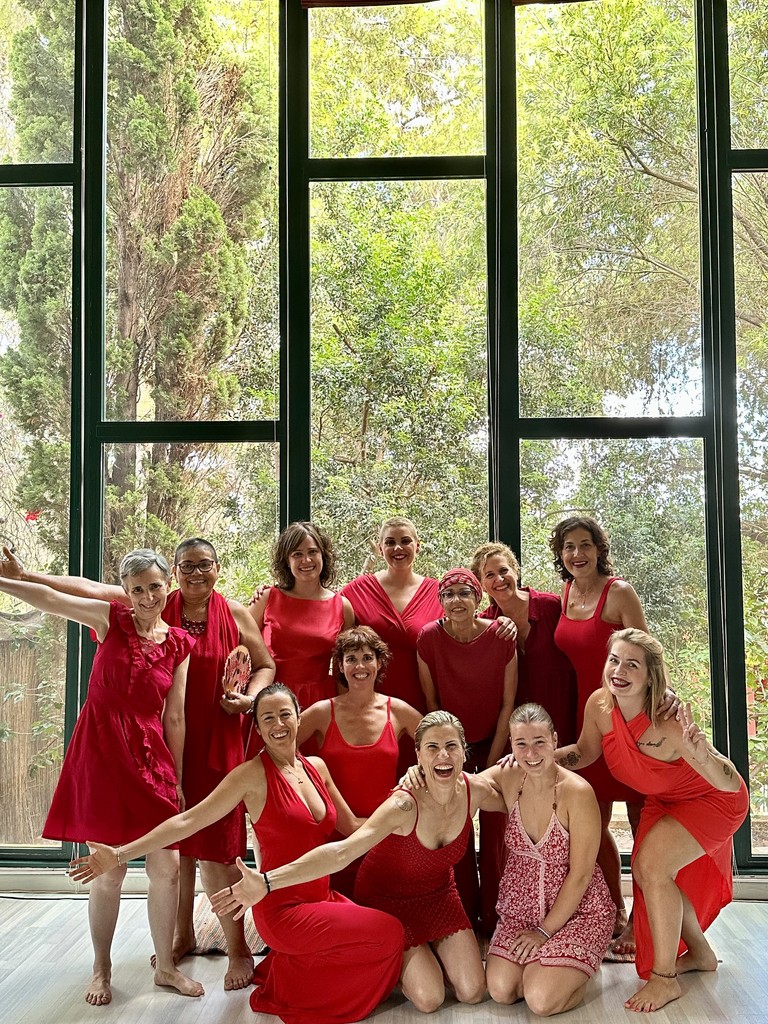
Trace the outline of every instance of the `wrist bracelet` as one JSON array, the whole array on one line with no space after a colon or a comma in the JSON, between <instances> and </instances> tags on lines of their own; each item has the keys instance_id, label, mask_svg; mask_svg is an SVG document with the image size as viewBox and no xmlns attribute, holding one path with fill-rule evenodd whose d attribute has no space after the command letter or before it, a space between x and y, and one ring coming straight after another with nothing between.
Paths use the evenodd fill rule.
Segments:
<instances>
[{"instance_id":1,"label":"wrist bracelet","mask_svg":"<svg viewBox=\"0 0 768 1024\"><path fill-rule=\"evenodd\" d=\"M271 893L271 887L267 872L262 872L262 877L266 886L267 894Z\"/></svg>"},{"instance_id":2,"label":"wrist bracelet","mask_svg":"<svg viewBox=\"0 0 768 1024\"><path fill-rule=\"evenodd\" d=\"M538 931L538 932L544 936L546 940L551 939L551 934L546 931L543 927L539 926L535 926L534 930Z\"/></svg>"},{"instance_id":3,"label":"wrist bracelet","mask_svg":"<svg viewBox=\"0 0 768 1024\"><path fill-rule=\"evenodd\" d=\"M246 694L251 700L251 705L246 713L253 715L254 713L256 701L256 695Z\"/></svg>"}]
</instances>

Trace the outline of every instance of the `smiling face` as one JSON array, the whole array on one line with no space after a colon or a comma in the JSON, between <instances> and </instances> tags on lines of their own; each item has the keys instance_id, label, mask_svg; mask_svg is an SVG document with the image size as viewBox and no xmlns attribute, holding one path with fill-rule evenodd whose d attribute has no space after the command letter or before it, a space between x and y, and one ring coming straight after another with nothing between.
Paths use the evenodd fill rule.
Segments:
<instances>
[{"instance_id":1,"label":"smiling face","mask_svg":"<svg viewBox=\"0 0 768 1024\"><path fill-rule=\"evenodd\" d=\"M578 528L565 533L561 555L563 564L574 579L586 579L598 572L598 548L590 532L583 528Z\"/></svg>"},{"instance_id":2,"label":"smiling face","mask_svg":"<svg viewBox=\"0 0 768 1024\"><path fill-rule=\"evenodd\" d=\"M293 699L289 694L277 692L264 697L258 702L256 710L256 727L268 751L275 754L282 760L292 760L294 755L299 721Z\"/></svg>"},{"instance_id":3,"label":"smiling face","mask_svg":"<svg viewBox=\"0 0 768 1024\"><path fill-rule=\"evenodd\" d=\"M374 688L379 669L379 661L374 651L367 644L359 648L345 651L340 663L340 668L346 683L350 690L366 687Z\"/></svg>"},{"instance_id":4,"label":"smiling face","mask_svg":"<svg viewBox=\"0 0 768 1024\"><path fill-rule=\"evenodd\" d=\"M461 768L466 758L465 751L461 738L456 728L451 725L439 725L431 727L424 731L417 753L418 762L424 773L424 777L428 787L434 782L444 786L454 785L461 772Z\"/></svg>"},{"instance_id":5,"label":"smiling face","mask_svg":"<svg viewBox=\"0 0 768 1024\"><path fill-rule=\"evenodd\" d=\"M386 527L382 532L379 541L379 549L385 561L389 567L397 569L410 568L419 550L420 544L415 531L405 526L394 525Z\"/></svg>"},{"instance_id":6,"label":"smiling face","mask_svg":"<svg viewBox=\"0 0 768 1024\"><path fill-rule=\"evenodd\" d=\"M316 539L306 533L303 539L295 548L288 552L287 559L289 569L294 579L298 581L316 582L320 580L323 568L323 558L321 549Z\"/></svg>"},{"instance_id":7,"label":"smiling face","mask_svg":"<svg viewBox=\"0 0 768 1024\"><path fill-rule=\"evenodd\" d=\"M616 698L638 698L645 703L649 688L649 676L645 652L642 647L622 640L614 640L608 655L604 669L603 680L609 692Z\"/></svg>"},{"instance_id":8,"label":"smiling face","mask_svg":"<svg viewBox=\"0 0 768 1024\"><path fill-rule=\"evenodd\" d=\"M538 775L546 773L554 763L554 754L557 744L557 735L550 730L544 723L536 721L521 723L515 723L510 726L510 735L511 749L517 763L523 770L532 775Z\"/></svg>"},{"instance_id":9,"label":"smiling face","mask_svg":"<svg viewBox=\"0 0 768 1024\"><path fill-rule=\"evenodd\" d=\"M440 592L439 598L447 619L452 623L457 624L467 623L473 619L478 606L478 601L475 591L466 584L462 583L453 583Z\"/></svg>"},{"instance_id":10,"label":"smiling face","mask_svg":"<svg viewBox=\"0 0 768 1024\"><path fill-rule=\"evenodd\" d=\"M158 566L154 566L141 573L124 577L122 585L131 602L133 612L137 620L143 624L148 624L154 621L162 612L166 604L169 592L169 584L162 570Z\"/></svg>"},{"instance_id":11,"label":"smiling face","mask_svg":"<svg viewBox=\"0 0 768 1024\"><path fill-rule=\"evenodd\" d=\"M183 599L191 603L201 603L208 599L215 586L220 568L220 564L215 561L215 554L206 544L200 544L182 549L178 556L178 563L174 565L172 570L181 591ZM182 571L191 568L190 572Z\"/></svg>"},{"instance_id":12,"label":"smiling face","mask_svg":"<svg viewBox=\"0 0 768 1024\"><path fill-rule=\"evenodd\" d=\"M515 593L517 580L516 573L505 556L501 555L492 555L487 558L480 571L479 576L482 587L486 594L498 602Z\"/></svg>"}]
</instances>

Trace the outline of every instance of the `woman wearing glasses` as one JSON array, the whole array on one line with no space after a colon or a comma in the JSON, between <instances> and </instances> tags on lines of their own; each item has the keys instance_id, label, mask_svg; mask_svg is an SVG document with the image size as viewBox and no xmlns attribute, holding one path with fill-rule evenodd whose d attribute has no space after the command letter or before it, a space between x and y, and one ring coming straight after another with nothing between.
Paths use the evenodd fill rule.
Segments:
<instances>
[{"instance_id":1,"label":"woman wearing glasses","mask_svg":"<svg viewBox=\"0 0 768 1024\"><path fill-rule=\"evenodd\" d=\"M466 771L477 772L493 765L503 753L508 737L508 723L514 707L517 684L517 659L515 642L498 637L499 622L475 617L482 593L478 579L469 571L458 567L446 573L439 582L438 593L445 617L422 628L417 643L419 674L428 709L449 711L463 722L470 751ZM481 814L480 867L479 888L473 841L469 843L466 858L456 866L457 884L470 920L489 936L496 923L495 906L502 866L504 821L501 817Z\"/></svg>"},{"instance_id":2,"label":"woman wearing glasses","mask_svg":"<svg viewBox=\"0 0 768 1024\"><path fill-rule=\"evenodd\" d=\"M255 694L274 679L274 665L255 624L241 603L225 599L215 588L220 566L214 545L200 537L184 540L175 551L173 573L179 586L170 595L161 616L167 624L185 629L197 641L190 655L185 704L186 734L183 763L183 789L186 808L191 808L209 795L231 770L243 761L242 715L250 713ZM195 861L199 860L203 885L210 895L240 878L234 861L246 853L246 834L243 807L237 807L222 820L181 842L179 904L173 948L174 962L195 950L196 942L193 925L195 886ZM60 592L131 605L122 587L99 583L83 577L55 576L28 571L6 547L0 567L2 576L42 583ZM251 983L253 960L244 938L243 924L228 917L220 919L226 939L229 959L224 985L227 990L243 988ZM252 673L245 693L222 694L221 680L226 656L240 643L251 652Z\"/></svg>"}]
</instances>

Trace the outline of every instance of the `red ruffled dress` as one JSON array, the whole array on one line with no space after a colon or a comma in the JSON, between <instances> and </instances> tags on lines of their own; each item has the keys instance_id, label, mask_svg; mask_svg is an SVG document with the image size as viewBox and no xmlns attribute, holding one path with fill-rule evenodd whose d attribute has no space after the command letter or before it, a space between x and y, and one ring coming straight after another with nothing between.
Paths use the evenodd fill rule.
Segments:
<instances>
[{"instance_id":1,"label":"red ruffled dress","mask_svg":"<svg viewBox=\"0 0 768 1024\"><path fill-rule=\"evenodd\" d=\"M618 708L612 710L612 731L603 736L602 745L606 761L617 778L646 794L632 855L633 860L651 828L663 817L670 816L681 824L704 850L704 855L678 871L675 882L690 900L701 928L705 930L732 899L733 835L745 819L749 809L749 794L742 779L738 792L726 792L716 789L682 758L667 763L644 755L637 747L637 741L652 723L643 712L627 723ZM635 939L637 944L636 967L638 975L648 979L653 963L653 943L642 891L633 881ZM678 956L686 950L681 940Z\"/></svg>"},{"instance_id":2,"label":"red ruffled dress","mask_svg":"<svg viewBox=\"0 0 768 1024\"><path fill-rule=\"evenodd\" d=\"M464 775L467 794L467 815L463 828L457 837L444 847L434 850L424 847L417 836L418 814L413 830L406 836L390 835L367 853L358 872L355 888L355 899L366 906L385 911L398 919L405 929L406 949L434 941L459 931L473 928L463 906L454 880L453 867L464 855L472 825L469 786Z\"/></svg>"},{"instance_id":3,"label":"red ruffled dress","mask_svg":"<svg viewBox=\"0 0 768 1024\"><path fill-rule=\"evenodd\" d=\"M87 697L73 731L43 831L44 838L78 842L93 840L113 846L128 844L178 812L175 766L164 737L161 715L177 667L186 659L196 642L184 631L170 626L167 638L158 645L137 635L131 610L117 602L111 602L108 633L98 647L93 663Z\"/></svg>"},{"instance_id":4,"label":"red ruffled dress","mask_svg":"<svg viewBox=\"0 0 768 1024\"><path fill-rule=\"evenodd\" d=\"M271 892L252 909L257 931L272 949L254 971L255 990L249 998L253 1011L274 1014L287 1024L348 1024L362 1020L391 992L400 975L403 947L403 926L393 917L380 911L359 906L330 889L328 875L318 879ZM325 804L325 816L318 822L266 752L260 754L267 781L267 799L254 828L262 853L262 870L268 871L293 860L327 841L336 824L336 811L326 787L313 765L300 755L306 773Z\"/></svg>"}]
</instances>

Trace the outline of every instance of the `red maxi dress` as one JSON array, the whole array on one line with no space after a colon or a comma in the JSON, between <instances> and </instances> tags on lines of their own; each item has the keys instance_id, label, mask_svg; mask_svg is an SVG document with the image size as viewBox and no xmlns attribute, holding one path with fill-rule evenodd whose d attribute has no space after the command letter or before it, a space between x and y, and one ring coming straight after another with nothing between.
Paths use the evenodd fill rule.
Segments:
<instances>
[{"instance_id":1,"label":"red maxi dress","mask_svg":"<svg viewBox=\"0 0 768 1024\"><path fill-rule=\"evenodd\" d=\"M555 632L555 642L570 660L576 670L577 686L577 737L581 732L587 700L594 691L600 688L607 655L607 644L611 635L622 628L621 624L604 621L601 617L610 587L620 577L610 577L606 581L593 614L588 620L577 620L568 618L565 613L570 593L571 581L567 582L560 616ZM599 802L608 803L615 801L641 803L643 798L639 792L615 778L609 770L602 756L595 763L577 772L591 784Z\"/></svg>"},{"instance_id":2,"label":"red maxi dress","mask_svg":"<svg viewBox=\"0 0 768 1024\"><path fill-rule=\"evenodd\" d=\"M406 949L438 940L456 932L472 928L459 896L454 879L453 867L464 855L472 825L470 813L470 790L464 775L467 797L467 813L463 828L457 837L445 846L437 849L426 848L418 838L418 815L412 831L406 836L392 834L373 847L363 859L355 887L355 898L363 905L383 910L396 917L405 928Z\"/></svg>"},{"instance_id":3,"label":"red maxi dress","mask_svg":"<svg viewBox=\"0 0 768 1024\"><path fill-rule=\"evenodd\" d=\"M166 697L172 685L174 671L186 658L196 642L182 630L170 627L167 638L159 645L137 635L131 610L117 602L111 602L108 632L96 651L88 687L88 694L73 731L42 834L44 838L78 842L94 840L114 846L126 845L178 812L175 764L165 741L161 717Z\"/></svg>"},{"instance_id":4,"label":"red maxi dress","mask_svg":"<svg viewBox=\"0 0 768 1024\"><path fill-rule=\"evenodd\" d=\"M670 816L680 823L706 851L702 856L678 872L674 881L691 902L702 930L706 930L733 896L732 865L733 850L732 836L745 819L749 808L749 795L743 780L737 792L724 792L716 789L682 758L667 763L646 756L637 748L637 741L651 724L644 712L627 723L618 708L612 710L612 731L603 736L602 744L606 762L619 779L638 788L646 794L632 855L633 860L651 828L663 817ZM653 945L643 893L633 881L635 935L637 944L636 967L639 977L648 978L654 961ZM686 950L681 940L678 956Z\"/></svg>"},{"instance_id":5,"label":"red maxi dress","mask_svg":"<svg viewBox=\"0 0 768 1024\"><path fill-rule=\"evenodd\" d=\"M272 949L254 971L255 988L249 999L253 1011L275 1014L287 1024L348 1024L362 1020L391 992L400 974L404 939L402 926L395 918L377 910L361 907L330 889L328 875L316 880L273 891L252 909L257 931ZM262 869L267 872L325 843L335 827L336 811L326 788L315 768L299 754L310 780L323 800L326 814L319 823L265 751L260 754L267 781L267 801L253 828L262 852Z\"/></svg>"},{"instance_id":6,"label":"red maxi dress","mask_svg":"<svg viewBox=\"0 0 768 1024\"><path fill-rule=\"evenodd\" d=\"M220 705L223 692L221 683L226 656L239 644L239 629L223 596L214 590L210 595L204 632L198 635L190 658L185 701L186 729L184 755L183 790L187 807L192 807L208 796L233 768L244 761L242 715L228 715ZM180 855L226 864L234 863L237 856L245 857L246 845L245 809L242 803L223 818L179 843ZM174 590L170 596L163 614L165 621L174 626L181 626L183 601L180 590Z\"/></svg>"},{"instance_id":7,"label":"red maxi dress","mask_svg":"<svg viewBox=\"0 0 768 1024\"><path fill-rule=\"evenodd\" d=\"M331 700L331 719L322 744L319 749L319 756L323 758L340 793L356 816L366 818L386 799L396 784L399 748L391 718L391 698L387 698L387 717L385 725L377 740L373 744L351 745L344 738L335 719L335 700ZM352 898L356 875L363 858L359 858L331 877L333 889ZM333 832L332 841L343 838L340 834Z\"/></svg>"}]
</instances>

